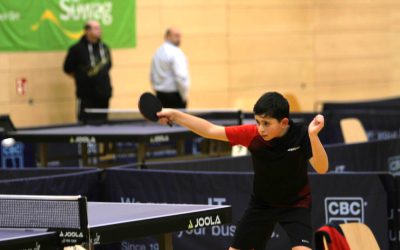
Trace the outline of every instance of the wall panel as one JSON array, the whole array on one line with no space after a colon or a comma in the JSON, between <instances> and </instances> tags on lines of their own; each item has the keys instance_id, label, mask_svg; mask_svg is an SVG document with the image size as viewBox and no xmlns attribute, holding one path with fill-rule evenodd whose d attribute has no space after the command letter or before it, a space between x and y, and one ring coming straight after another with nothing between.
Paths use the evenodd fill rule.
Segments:
<instances>
[{"instance_id":1,"label":"wall panel","mask_svg":"<svg viewBox=\"0 0 400 250\"><path fill-rule=\"evenodd\" d=\"M111 104L111 108L136 108L138 96L145 91L151 91L149 75L152 56L163 41L164 32L167 27L176 26L183 31L182 47L188 58L192 84L189 94L189 108L211 108L240 107L250 110L259 96L266 91L280 91L287 96L295 110L309 111L315 107L315 103L324 100L343 100L383 98L400 95L400 3L396 0L245 0L137 0L137 48L112 50L113 66L111 73L114 94ZM75 121L75 85L62 71L66 51L37 53L27 52L0 54L0 112L10 112L19 126L41 125ZM28 81L28 93L24 96L17 96L15 89L16 77L26 77Z\"/></svg>"}]
</instances>

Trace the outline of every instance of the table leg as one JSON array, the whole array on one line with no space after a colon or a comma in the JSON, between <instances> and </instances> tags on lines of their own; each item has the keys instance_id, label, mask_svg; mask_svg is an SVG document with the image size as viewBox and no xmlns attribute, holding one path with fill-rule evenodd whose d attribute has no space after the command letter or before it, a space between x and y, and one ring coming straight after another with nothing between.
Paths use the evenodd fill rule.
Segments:
<instances>
[{"instance_id":1,"label":"table leg","mask_svg":"<svg viewBox=\"0 0 400 250\"><path fill-rule=\"evenodd\" d=\"M214 140L210 139L209 142L209 146L208 153L211 155L216 155L218 152L218 142Z\"/></svg>"},{"instance_id":2,"label":"table leg","mask_svg":"<svg viewBox=\"0 0 400 250\"><path fill-rule=\"evenodd\" d=\"M40 143L39 146L39 152L40 166L43 167L47 167L48 163L47 152L47 147L48 147L47 143Z\"/></svg>"},{"instance_id":3,"label":"table leg","mask_svg":"<svg viewBox=\"0 0 400 250\"><path fill-rule=\"evenodd\" d=\"M185 140L183 139L178 139L177 142L177 155L180 156L184 155L185 151Z\"/></svg>"},{"instance_id":4,"label":"table leg","mask_svg":"<svg viewBox=\"0 0 400 250\"><path fill-rule=\"evenodd\" d=\"M173 250L172 235L172 233L166 233L161 235L157 236L159 245L159 250Z\"/></svg>"},{"instance_id":5,"label":"table leg","mask_svg":"<svg viewBox=\"0 0 400 250\"><path fill-rule=\"evenodd\" d=\"M88 162L88 147L87 143L82 143L81 146L81 152L82 162L83 166L87 166L89 165Z\"/></svg>"},{"instance_id":6,"label":"table leg","mask_svg":"<svg viewBox=\"0 0 400 250\"><path fill-rule=\"evenodd\" d=\"M217 150L217 155L219 156L223 155L223 149L224 145L223 142L219 141L215 142L217 143L217 147L216 152Z\"/></svg>"},{"instance_id":7,"label":"table leg","mask_svg":"<svg viewBox=\"0 0 400 250\"><path fill-rule=\"evenodd\" d=\"M138 143L137 146L137 161L139 164L143 164L145 160L146 148L146 147L145 143Z\"/></svg>"},{"instance_id":8,"label":"table leg","mask_svg":"<svg viewBox=\"0 0 400 250\"><path fill-rule=\"evenodd\" d=\"M97 154L98 156L102 156L106 154L106 143L99 142L98 145L98 150Z\"/></svg>"}]
</instances>

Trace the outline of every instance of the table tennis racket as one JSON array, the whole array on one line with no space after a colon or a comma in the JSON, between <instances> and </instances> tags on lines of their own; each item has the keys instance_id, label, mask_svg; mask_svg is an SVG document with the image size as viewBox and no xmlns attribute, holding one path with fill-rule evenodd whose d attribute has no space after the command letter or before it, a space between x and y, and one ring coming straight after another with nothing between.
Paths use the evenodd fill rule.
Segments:
<instances>
[{"instance_id":1,"label":"table tennis racket","mask_svg":"<svg viewBox=\"0 0 400 250\"><path fill-rule=\"evenodd\" d=\"M162 110L162 105L158 98L156 96L149 92L145 92L140 96L138 105L140 113L148 120L155 122L156 122L160 119L159 118L156 114ZM172 126L172 124L169 120L167 125Z\"/></svg>"}]
</instances>

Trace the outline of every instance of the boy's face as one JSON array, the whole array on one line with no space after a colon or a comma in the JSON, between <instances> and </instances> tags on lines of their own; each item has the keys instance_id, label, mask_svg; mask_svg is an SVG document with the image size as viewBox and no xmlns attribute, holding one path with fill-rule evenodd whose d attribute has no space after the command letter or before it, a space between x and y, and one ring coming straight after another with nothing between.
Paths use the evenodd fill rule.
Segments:
<instances>
[{"instance_id":1,"label":"boy's face","mask_svg":"<svg viewBox=\"0 0 400 250\"><path fill-rule=\"evenodd\" d=\"M255 119L257 123L257 126L258 132L265 141L269 141L275 138L283 136L288 126L289 122L288 118L284 118L280 121L277 120L277 119L266 116L261 115L255 115Z\"/></svg>"}]
</instances>

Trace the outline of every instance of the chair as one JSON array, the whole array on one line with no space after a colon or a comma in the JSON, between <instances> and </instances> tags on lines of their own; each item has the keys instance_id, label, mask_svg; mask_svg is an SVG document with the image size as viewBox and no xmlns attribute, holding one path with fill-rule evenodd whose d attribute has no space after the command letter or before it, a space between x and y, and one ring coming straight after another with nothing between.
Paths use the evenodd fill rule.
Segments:
<instances>
[{"instance_id":1,"label":"chair","mask_svg":"<svg viewBox=\"0 0 400 250\"><path fill-rule=\"evenodd\" d=\"M372 232L367 225L360 223L347 223L345 224L340 224L340 227L342 230L349 246L350 246L351 250L378 250L380 249L378 244Z\"/></svg>"},{"instance_id":2,"label":"chair","mask_svg":"<svg viewBox=\"0 0 400 250\"><path fill-rule=\"evenodd\" d=\"M343 224L331 224L323 226L315 232L315 249L318 250L346 249L355 250L380 250L379 246L373 234L369 228L365 224L361 223L347 223Z\"/></svg>"},{"instance_id":3,"label":"chair","mask_svg":"<svg viewBox=\"0 0 400 250\"><path fill-rule=\"evenodd\" d=\"M286 98L289 103L290 107L290 112L299 112L301 111L301 107L299 102L297 98L294 94L290 93L283 93L284 97Z\"/></svg>"},{"instance_id":4,"label":"chair","mask_svg":"<svg viewBox=\"0 0 400 250\"><path fill-rule=\"evenodd\" d=\"M14 168L23 168L24 166L24 158L23 151L24 145L21 143L16 143L16 144L9 148L0 147L1 151L1 166L2 168L6 168L9 162L11 163L11 167ZM4 139L9 131L15 131L16 129L14 125L9 116L10 115L0 115L0 140Z\"/></svg>"},{"instance_id":5,"label":"chair","mask_svg":"<svg viewBox=\"0 0 400 250\"><path fill-rule=\"evenodd\" d=\"M345 143L348 144L348 143L352 143L367 142L368 138L365 130L362 124L359 119L355 118L345 118L340 121L340 124Z\"/></svg>"},{"instance_id":6,"label":"chair","mask_svg":"<svg viewBox=\"0 0 400 250\"><path fill-rule=\"evenodd\" d=\"M11 165L11 168L24 168L24 144L20 143L16 143L16 144L9 148L1 147L1 168L6 168Z\"/></svg>"}]
</instances>

